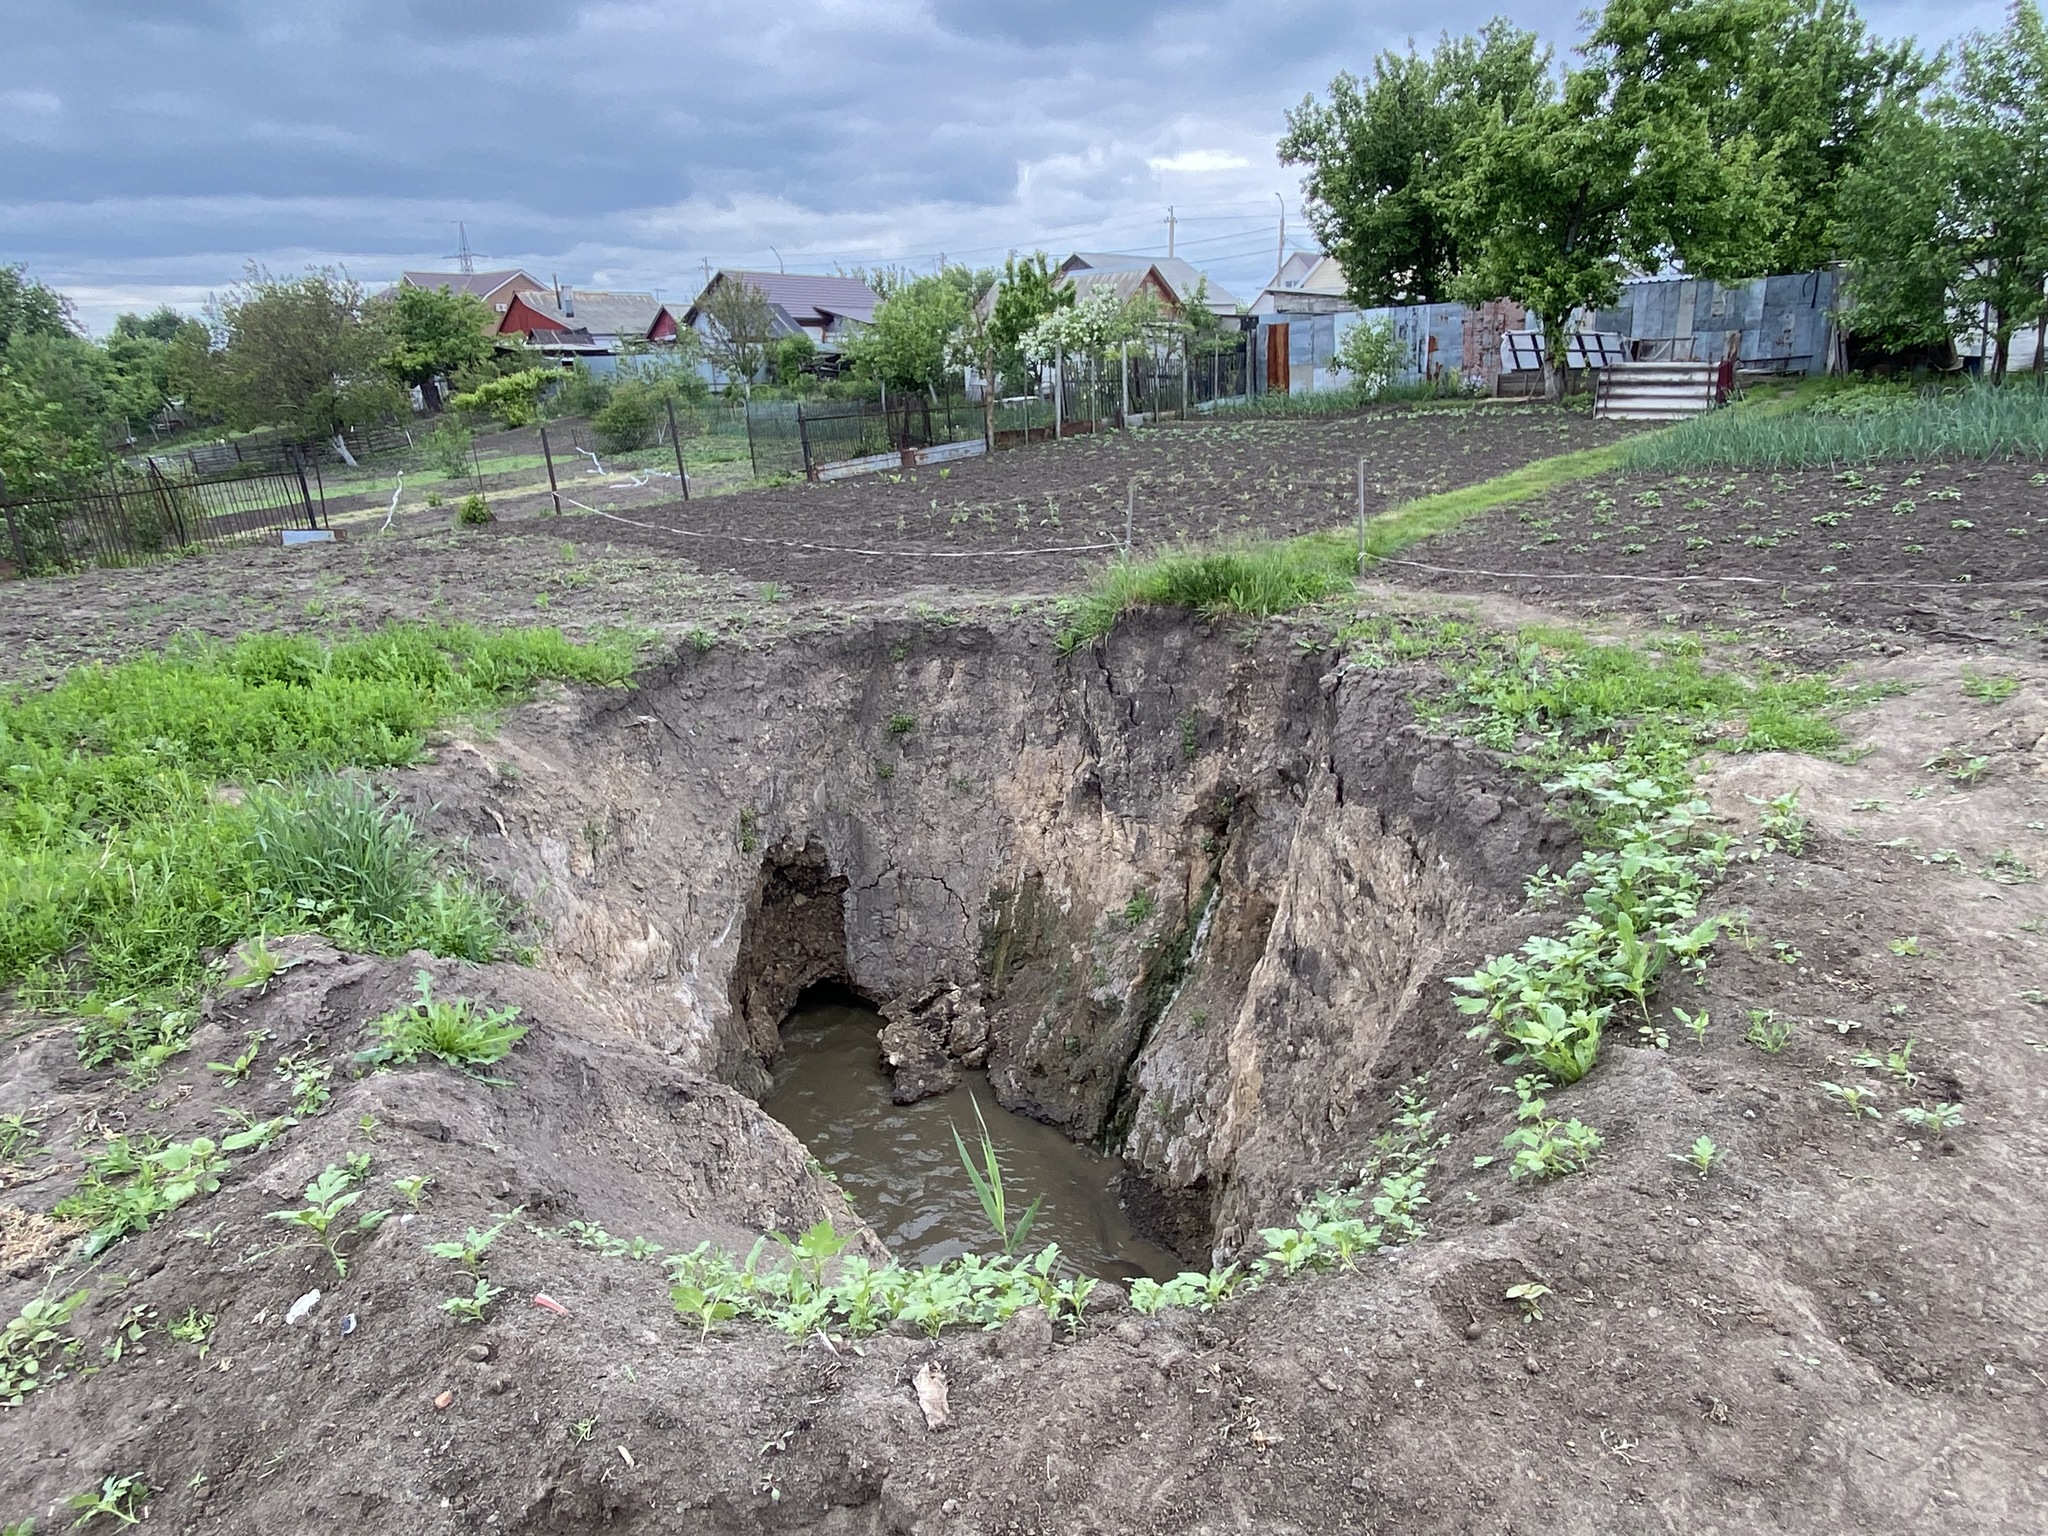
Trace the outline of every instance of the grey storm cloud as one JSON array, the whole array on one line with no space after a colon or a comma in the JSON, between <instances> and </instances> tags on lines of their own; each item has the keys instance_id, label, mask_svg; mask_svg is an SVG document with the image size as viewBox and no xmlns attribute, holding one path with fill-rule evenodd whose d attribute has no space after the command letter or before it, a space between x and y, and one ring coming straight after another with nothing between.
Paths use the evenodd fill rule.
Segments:
<instances>
[{"instance_id":1,"label":"grey storm cloud","mask_svg":"<svg viewBox=\"0 0 2048 1536\"><path fill-rule=\"evenodd\" d=\"M163 299L190 305L255 259L279 268L336 260L369 280L443 260L462 220L492 263L528 265L582 284L693 286L703 263L810 266L958 258L997 262L1009 247L1164 249L1166 204L1180 212L1182 253L1244 291L1272 269L1278 191L1293 211L1299 177L1272 156L1286 110L1341 68L1363 69L1378 49L1477 26L1495 5L1252 0L1169 6L1073 0L994 4L973 0L712 0L558 5L537 0L0 0L11 66L0 86L0 261L18 260L78 296L87 319L104 326L116 308ZM1939 35L1996 21L1997 5L1981 1L1924 18L1907 6L1866 10L1879 30ZM1575 37L1578 0L1542 0L1513 14L1560 45Z\"/></svg>"}]
</instances>

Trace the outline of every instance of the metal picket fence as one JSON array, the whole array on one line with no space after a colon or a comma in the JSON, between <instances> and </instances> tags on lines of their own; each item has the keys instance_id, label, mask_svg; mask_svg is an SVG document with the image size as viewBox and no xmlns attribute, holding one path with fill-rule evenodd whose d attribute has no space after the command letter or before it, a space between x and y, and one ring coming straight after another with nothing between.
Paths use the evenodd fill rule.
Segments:
<instances>
[{"instance_id":1,"label":"metal picket fence","mask_svg":"<svg viewBox=\"0 0 2048 1536\"><path fill-rule=\"evenodd\" d=\"M100 481L56 495L16 499L0 493L0 516L5 525L0 554L19 576L39 576L94 566L128 566L168 559L193 548L226 546L268 538L287 528L324 529L328 523L317 474L309 480L303 460L275 472L210 477L167 473L159 464L145 461L141 468L121 465Z\"/></svg>"}]
</instances>

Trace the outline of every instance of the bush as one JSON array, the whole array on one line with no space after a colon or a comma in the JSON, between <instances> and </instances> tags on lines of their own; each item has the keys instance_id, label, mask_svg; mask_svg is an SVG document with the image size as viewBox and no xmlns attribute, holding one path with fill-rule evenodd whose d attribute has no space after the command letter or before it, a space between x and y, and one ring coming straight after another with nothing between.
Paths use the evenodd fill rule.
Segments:
<instances>
[{"instance_id":1,"label":"bush","mask_svg":"<svg viewBox=\"0 0 2048 1536\"><path fill-rule=\"evenodd\" d=\"M546 414L551 418L572 416L593 417L610 402L614 386L611 378L595 374L587 365L579 361L568 373L560 376L546 402Z\"/></svg>"},{"instance_id":2,"label":"bush","mask_svg":"<svg viewBox=\"0 0 2048 1536\"><path fill-rule=\"evenodd\" d=\"M451 397L448 403L451 409L487 414L509 429L531 425L538 419L539 392L555 376L552 370L534 368L488 380L471 390Z\"/></svg>"},{"instance_id":3,"label":"bush","mask_svg":"<svg viewBox=\"0 0 2048 1536\"><path fill-rule=\"evenodd\" d=\"M625 453L641 448L655 437L657 426L664 418L664 400L655 386L643 379L628 378L613 386L610 400L590 418L600 445L608 453Z\"/></svg>"},{"instance_id":4,"label":"bush","mask_svg":"<svg viewBox=\"0 0 2048 1536\"><path fill-rule=\"evenodd\" d=\"M482 526L492 523L496 519L482 493L470 493L461 500L456 516L456 523L460 526Z\"/></svg>"},{"instance_id":5,"label":"bush","mask_svg":"<svg viewBox=\"0 0 2048 1536\"><path fill-rule=\"evenodd\" d=\"M451 479L467 476L471 472L473 433L459 421L444 417L424 443L429 464Z\"/></svg>"},{"instance_id":6,"label":"bush","mask_svg":"<svg viewBox=\"0 0 2048 1536\"><path fill-rule=\"evenodd\" d=\"M1357 387L1376 397L1394 383L1407 357L1407 347L1400 339L1391 320L1357 323L1347 332L1332 361L1335 368L1349 374Z\"/></svg>"}]
</instances>

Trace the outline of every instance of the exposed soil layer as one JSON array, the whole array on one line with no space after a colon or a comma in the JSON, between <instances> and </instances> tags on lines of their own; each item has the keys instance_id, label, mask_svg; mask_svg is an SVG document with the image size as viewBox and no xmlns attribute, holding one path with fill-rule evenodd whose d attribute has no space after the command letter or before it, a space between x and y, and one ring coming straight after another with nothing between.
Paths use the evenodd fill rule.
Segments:
<instances>
[{"instance_id":1,"label":"exposed soil layer","mask_svg":"<svg viewBox=\"0 0 2048 1536\"><path fill-rule=\"evenodd\" d=\"M772 637L818 620L792 599L834 606L907 599L950 610L977 598L1050 596L1075 587L1111 551L1087 547L1047 556L1017 556L1021 548L1121 545L1128 483L1140 476L1134 537L1141 551L1189 538L1285 534L1342 525L1355 515L1358 459L1368 459L1368 510L1380 510L1414 495L1473 483L1541 457L1614 439L1618 429L1580 413L1519 406L1384 412L1329 420L1221 422L1043 444L957 465L664 504L659 479L629 495L576 494L653 529L574 511L558 520L506 502L507 520L483 529L452 530L452 509L400 516L391 533L376 532L381 518L352 526L346 543L297 549L243 548L157 566L0 585L0 681L45 679L68 664L124 655L184 632L229 637L248 631L369 627L397 617L552 623L570 630L629 623L700 643ZM874 558L795 547L819 544L932 553Z\"/></svg>"},{"instance_id":2,"label":"exposed soil layer","mask_svg":"<svg viewBox=\"0 0 2048 1536\"><path fill-rule=\"evenodd\" d=\"M12 1268L0 1307L90 1284L70 1372L5 1412L0 1515L58 1520L57 1501L113 1475L149 1482L152 1523L198 1531L905 1532L2032 1531L2048 1498L2042 1426L2048 1235L2036 1189L2048 1141L2048 900L1975 852L2002 844L2038 864L2048 796L2048 695L2035 665L2004 700L1966 698L1952 653L1891 662L1918 689L1851 722L1872 753L1851 764L1765 756L1717 763L1711 790L1731 819L1797 784L1816 820L1804 856L1739 862L1718 899L1748 914L1696 993L1666 990L1712 1025L1652 1050L1616 1031L1595 1073L1551 1101L1608 1138L1589 1173L1542 1186L1512 1183L1498 1161L1510 1071L1481 1057L1440 978L1558 918L1516 905L1523 873L1570 856L1534 791L1405 717L1425 673L1348 673L1277 625L1254 647L1158 618L1062 661L1035 627L884 625L850 638L680 658L629 699L557 700L397 781L549 920L542 969L436 967L440 988L519 1006L534 1029L494 1088L437 1067L348 1077L367 1020L406 998L413 965L310 950L267 990L230 995L158 1085L78 1072L61 1031L13 1041L0 1106L39 1118L43 1140L8 1174ZM844 880L845 970L875 996L926 989L934 969L984 990L998 1091L1076 1130L1115 1129L1161 1189L1192 1188L1225 1255L1360 1153L1418 1072L1449 1136L1430 1178L1430 1238L1364 1267L1275 1286L1215 1313L1136 1318L1109 1291L1074 1337L1027 1313L1000 1332L790 1348L764 1328L732 1325L705 1341L673 1314L658 1267L546 1235L577 1219L676 1248L852 1216L788 1135L715 1077L730 1041L749 908L822 896L810 847ZM285 1105L276 1060L295 1047L337 1064L334 1101L270 1150L237 1155L222 1189L55 1281L43 1212L75 1180L79 1151L116 1129L182 1136ZM419 1215L351 1241L347 1279L270 1219L320 1167L367 1151L377 1204L395 1175L434 1174ZM523 1205L482 1266L506 1292L479 1326L438 1309L471 1278L421 1249ZM1938 1146L1832 1103L1819 1080L1866 1084L1882 1109L1959 1102L1966 1124ZM1989 742L1985 771L1938 803L1915 798L1934 741ZM931 1360L946 1372L957 1429L931 1434L908 1383ZM246 1083L207 1070L258 1028L274 1035ZM1971 855L1937 863L1873 829L1949 835ZM159 1330L195 1309L218 1316L205 1355ZM1776 1055L1744 1042L1751 1008L1790 1026ZM1855 1064L1913 1040L1911 1082ZM1723 1150L1705 1179L1674 1158L1704 1132ZM1551 1287L1534 1322L1504 1295L1526 1279ZM315 1285L327 1294L295 1325L283 1313ZM146 1349L101 1350L133 1319Z\"/></svg>"},{"instance_id":3,"label":"exposed soil layer","mask_svg":"<svg viewBox=\"0 0 2048 1536\"><path fill-rule=\"evenodd\" d=\"M1379 572L1388 581L1460 591L1493 590L1569 612L1633 611L1686 627L1773 627L1816 656L1865 648L1873 638L1909 635L1974 644L2010 645L2040 657L2048 640L2048 470L2030 462L1883 466L1840 471L1702 473L1688 476L1614 476L1561 489L1542 499L1494 511L1411 549Z\"/></svg>"}]
</instances>

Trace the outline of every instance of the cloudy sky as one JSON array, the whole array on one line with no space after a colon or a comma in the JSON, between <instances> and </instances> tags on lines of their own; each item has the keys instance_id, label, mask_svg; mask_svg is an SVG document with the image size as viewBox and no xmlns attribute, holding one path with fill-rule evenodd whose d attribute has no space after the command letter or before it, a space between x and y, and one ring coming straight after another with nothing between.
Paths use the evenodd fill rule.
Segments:
<instances>
[{"instance_id":1,"label":"cloudy sky","mask_svg":"<svg viewBox=\"0 0 2048 1536\"><path fill-rule=\"evenodd\" d=\"M1285 111L1341 68L1362 69L1379 49L1473 27L1503 6L1478 0L1226 0L1169 7L1108 0L639 0L0 0L10 66L0 84L0 253L71 294L95 331L125 307L196 306L254 259L281 271L331 261L374 283L408 267L451 267L461 220L481 267L517 266L576 285L695 292L705 264L832 271L835 264L999 263L1009 249L1166 251L1168 205L1179 213L1178 251L1247 300L1273 271L1282 198L1291 239L1303 237L1297 175L1273 158ZM1865 5L1877 30L1935 41L1999 20L1998 0ZM1508 13L1561 45L1574 40L1580 0L1526 0Z\"/></svg>"}]
</instances>

